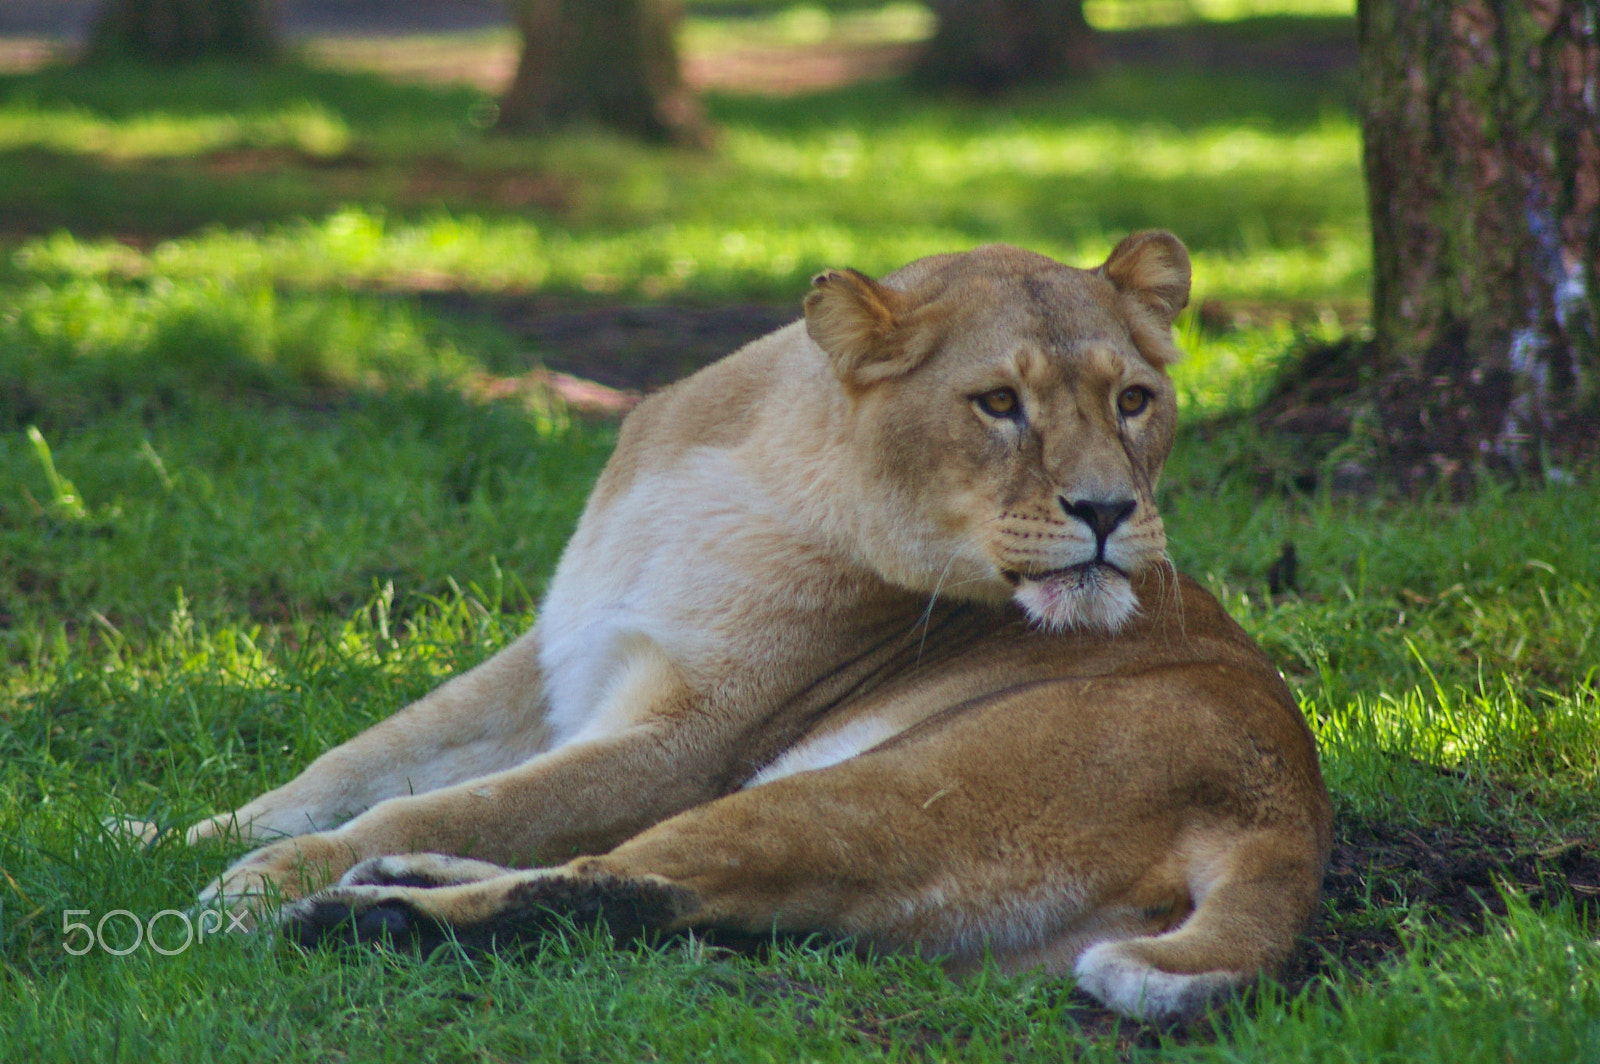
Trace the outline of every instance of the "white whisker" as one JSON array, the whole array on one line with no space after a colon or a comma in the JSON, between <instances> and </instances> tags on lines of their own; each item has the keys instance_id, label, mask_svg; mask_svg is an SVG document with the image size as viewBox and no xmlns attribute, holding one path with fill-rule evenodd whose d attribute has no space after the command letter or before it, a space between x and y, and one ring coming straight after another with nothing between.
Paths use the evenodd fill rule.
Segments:
<instances>
[{"instance_id":1,"label":"white whisker","mask_svg":"<svg viewBox=\"0 0 1600 1064\"><path fill-rule=\"evenodd\" d=\"M926 606L918 622L922 629L916 661L920 664L930 625L932 613L940 592L948 575L956 560L956 555L951 555L937 581Z\"/></svg>"}]
</instances>

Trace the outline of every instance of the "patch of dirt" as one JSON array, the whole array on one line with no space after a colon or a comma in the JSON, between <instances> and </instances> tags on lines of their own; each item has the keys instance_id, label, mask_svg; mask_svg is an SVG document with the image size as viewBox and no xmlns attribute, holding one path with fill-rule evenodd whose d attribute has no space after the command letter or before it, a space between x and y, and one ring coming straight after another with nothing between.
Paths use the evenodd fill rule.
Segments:
<instances>
[{"instance_id":1,"label":"patch of dirt","mask_svg":"<svg viewBox=\"0 0 1600 1064\"><path fill-rule=\"evenodd\" d=\"M409 160L397 169L398 183L394 198L398 203L417 204L444 202L478 205L491 204L503 209L535 209L560 215L571 207L571 190L567 181L525 170L479 170L463 168L448 158L424 156ZM200 160L207 172L220 178L294 171L364 175L379 165L359 153L320 155L288 147L243 147L213 151Z\"/></svg>"},{"instance_id":2,"label":"patch of dirt","mask_svg":"<svg viewBox=\"0 0 1600 1064\"><path fill-rule=\"evenodd\" d=\"M503 377L486 374L472 376L465 383L467 393L480 401L518 400L528 406L537 408L545 404L550 395L555 395L571 410L599 417L620 418L635 406L641 397L640 392L609 387L595 381L539 367L517 376Z\"/></svg>"},{"instance_id":3,"label":"patch of dirt","mask_svg":"<svg viewBox=\"0 0 1600 1064\"><path fill-rule=\"evenodd\" d=\"M571 195L567 182L548 176L524 171L478 172L461 169L448 159L420 159L410 167L400 198L408 202L457 201L465 203L491 203L503 209L534 208L556 214L565 212L571 205Z\"/></svg>"},{"instance_id":4,"label":"patch of dirt","mask_svg":"<svg viewBox=\"0 0 1600 1064\"><path fill-rule=\"evenodd\" d=\"M218 150L203 156L202 163L207 171L218 176L239 176L298 169L326 170L331 169L363 171L370 168L370 163L362 158L347 154L326 156L286 147L243 147Z\"/></svg>"},{"instance_id":5,"label":"patch of dirt","mask_svg":"<svg viewBox=\"0 0 1600 1064\"><path fill-rule=\"evenodd\" d=\"M746 47L684 57L684 80L695 89L763 95L787 96L833 90L865 81L884 80L903 74L916 58L921 46L915 43L825 43L765 48Z\"/></svg>"},{"instance_id":6,"label":"patch of dirt","mask_svg":"<svg viewBox=\"0 0 1600 1064\"><path fill-rule=\"evenodd\" d=\"M0 39L0 74L19 74L31 72L60 59L61 50L57 42L41 38L24 38L12 37Z\"/></svg>"},{"instance_id":7,"label":"patch of dirt","mask_svg":"<svg viewBox=\"0 0 1600 1064\"><path fill-rule=\"evenodd\" d=\"M1450 932L1481 933L1488 916L1507 913L1502 892L1521 893L1537 906L1569 902L1592 923L1600 922L1600 847L1592 840L1573 840L1534 850L1505 831L1483 828L1438 826L1419 830L1390 824L1355 822L1339 826L1324 886L1324 913L1286 979L1295 989L1337 963L1360 968L1375 966L1403 948L1395 926L1362 924L1363 917L1375 910L1405 911L1410 919Z\"/></svg>"},{"instance_id":8,"label":"patch of dirt","mask_svg":"<svg viewBox=\"0 0 1600 1064\"><path fill-rule=\"evenodd\" d=\"M1359 57L1354 21L1326 20L1303 20L1313 31L1299 34L1287 29L1251 34L1239 30L1244 24L1203 24L1117 32L1102 34L1108 57L1114 63L1187 67L1223 71L1251 71L1300 77L1321 77L1356 69ZM1295 20L1283 20L1286 27Z\"/></svg>"},{"instance_id":9,"label":"patch of dirt","mask_svg":"<svg viewBox=\"0 0 1600 1064\"><path fill-rule=\"evenodd\" d=\"M424 303L437 310L463 316L486 316L524 342L548 369L602 385L637 397L675 381L800 316L799 304L740 303L713 305L681 304L597 304L546 296L479 297L459 292L424 293Z\"/></svg>"}]
</instances>

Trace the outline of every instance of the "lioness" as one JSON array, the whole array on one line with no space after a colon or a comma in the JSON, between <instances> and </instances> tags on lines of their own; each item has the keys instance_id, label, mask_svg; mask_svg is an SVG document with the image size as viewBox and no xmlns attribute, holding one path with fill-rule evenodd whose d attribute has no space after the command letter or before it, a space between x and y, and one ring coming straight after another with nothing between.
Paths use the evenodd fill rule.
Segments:
<instances>
[{"instance_id":1,"label":"lioness","mask_svg":"<svg viewBox=\"0 0 1600 1064\"><path fill-rule=\"evenodd\" d=\"M629 418L560 563L535 628L493 658L322 757L291 782L189 832L274 840L230 867L205 896L232 906L274 893L286 932L303 942L384 937L478 942L534 935L560 917L603 914L612 930L817 931L943 957L957 971L990 954L1005 968L1065 972L1111 1008L1157 1021L1188 1017L1285 958L1316 904L1330 837L1330 810L1311 735L1281 677L1211 596L1171 568L1153 490L1174 436L1171 322L1189 298L1189 255L1170 233L1130 235L1093 271L1003 245L922 259L877 282L849 269L817 276L799 320L643 402Z\"/></svg>"}]
</instances>

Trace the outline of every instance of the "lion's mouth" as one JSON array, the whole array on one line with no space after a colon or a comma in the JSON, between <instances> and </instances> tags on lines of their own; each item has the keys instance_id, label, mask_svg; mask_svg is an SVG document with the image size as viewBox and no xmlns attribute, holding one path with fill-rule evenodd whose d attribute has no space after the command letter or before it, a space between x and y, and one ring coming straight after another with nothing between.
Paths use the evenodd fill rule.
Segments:
<instances>
[{"instance_id":1,"label":"lion's mouth","mask_svg":"<svg viewBox=\"0 0 1600 1064\"><path fill-rule=\"evenodd\" d=\"M1087 583L1095 583L1112 573L1127 580L1130 575L1120 567L1103 559L1096 559L1064 567L1034 572L1022 572L1014 570L1003 570L1001 575L1013 588L1021 586L1024 581L1039 583L1064 582L1070 585L1080 587Z\"/></svg>"}]
</instances>

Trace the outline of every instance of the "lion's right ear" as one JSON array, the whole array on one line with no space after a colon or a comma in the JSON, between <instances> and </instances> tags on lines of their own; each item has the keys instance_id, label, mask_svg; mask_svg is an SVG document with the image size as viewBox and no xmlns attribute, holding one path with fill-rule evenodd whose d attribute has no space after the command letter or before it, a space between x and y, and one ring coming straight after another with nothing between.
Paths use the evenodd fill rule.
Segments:
<instances>
[{"instance_id":1,"label":"lion's right ear","mask_svg":"<svg viewBox=\"0 0 1600 1064\"><path fill-rule=\"evenodd\" d=\"M1170 327L1188 302L1191 280L1191 263L1186 249L1180 240L1170 232L1153 230L1133 234L1121 241L1098 271L1117 287L1153 313L1163 326Z\"/></svg>"},{"instance_id":2,"label":"lion's right ear","mask_svg":"<svg viewBox=\"0 0 1600 1064\"><path fill-rule=\"evenodd\" d=\"M854 269L826 271L813 279L814 289L803 302L808 334L829 357L834 373L847 387L859 389L912 369L921 354L912 348L910 331L905 320L913 300L905 293L882 285Z\"/></svg>"}]
</instances>

